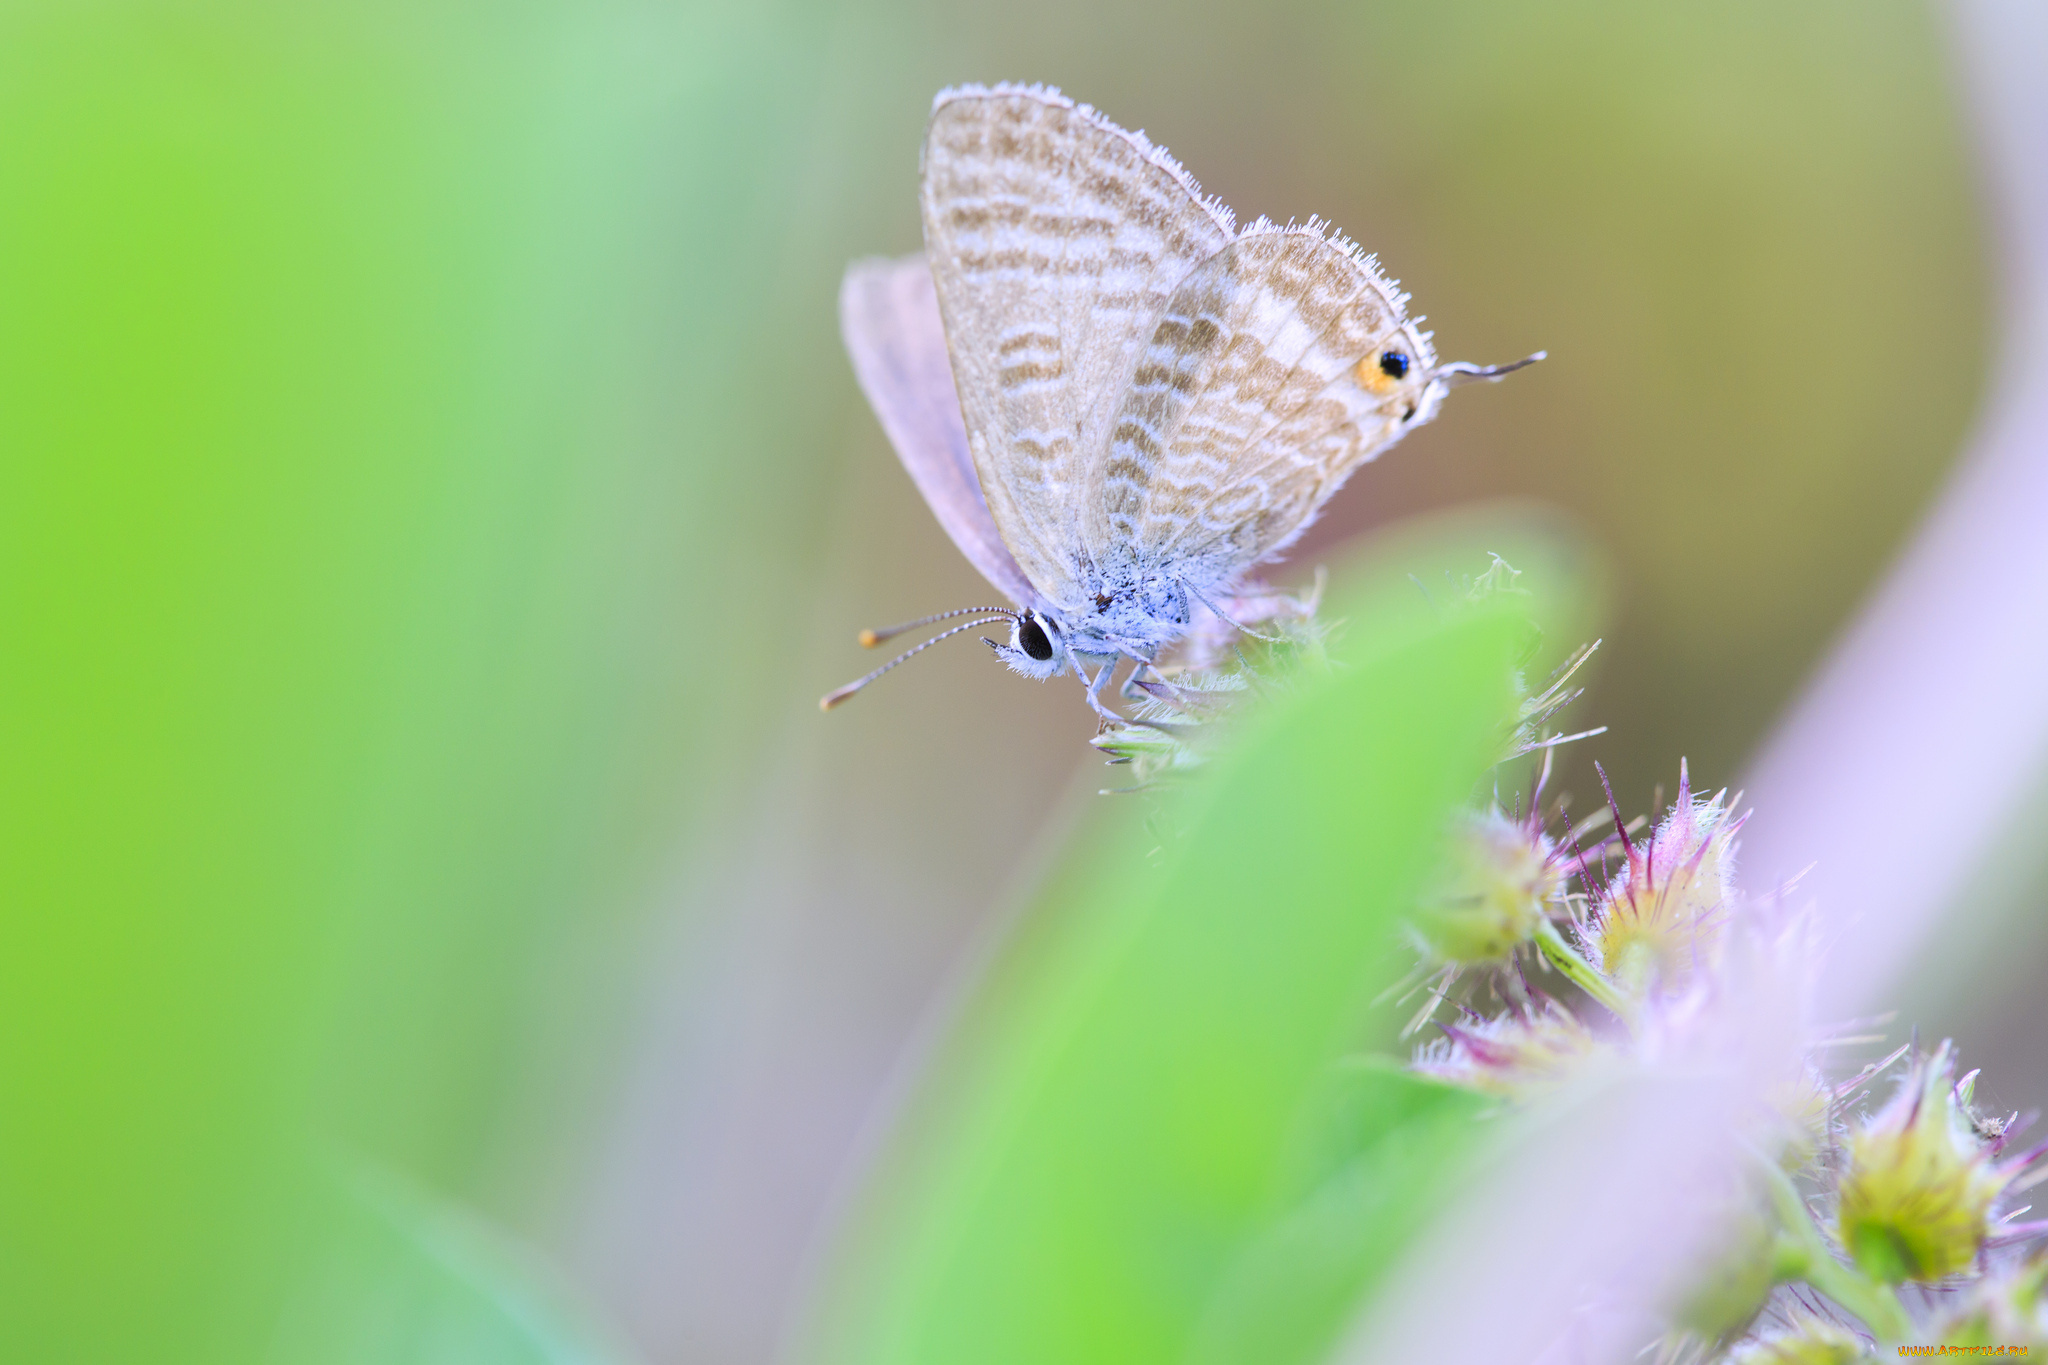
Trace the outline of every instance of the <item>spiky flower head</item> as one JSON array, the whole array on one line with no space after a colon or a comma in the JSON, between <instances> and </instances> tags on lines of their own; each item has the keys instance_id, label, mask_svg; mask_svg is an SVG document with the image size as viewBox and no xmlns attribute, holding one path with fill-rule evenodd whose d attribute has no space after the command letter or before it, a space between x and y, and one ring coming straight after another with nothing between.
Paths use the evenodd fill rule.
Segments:
<instances>
[{"instance_id":1,"label":"spiky flower head","mask_svg":"<svg viewBox=\"0 0 2048 1365\"><path fill-rule=\"evenodd\" d=\"M1539 996L1531 1006L1490 1019L1473 1018L1461 1023L1440 1025L1445 1036L1419 1050L1413 1069L1454 1084L1511 1099L1524 1099L1557 1086L1574 1074L1603 1047L1602 1040L1576 1016L1546 996Z\"/></svg>"},{"instance_id":2,"label":"spiky flower head","mask_svg":"<svg viewBox=\"0 0 2048 1365\"><path fill-rule=\"evenodd\" d=\"M1851 1365L1855 1362L1873 1358L1860 1339L1836 1326L1817 1319L1808 1318L1789 1331L1772 1334L1741 1346L1728 1357L1729 1365Z\"/></svg>"},{"instance_id":3,"label":"spiky flower head","mask_svg":"<svg viewBox=\"0 0 2048 1365\"><path fill-rule=\"evenodd\" d=\"M1917 1059L1891 1101L1851 1131L1839 1192L1838 1231L1842 1244L1865 1273L1888 1283L1937 1279L1969 1267L1988 1238L1990 1207L2012 1175L1992 1163L1997 1150L1974 1131L1966 1099L1953 1081L1953 1047L1946 1041L1930 1055Z\"/></svg>"},{"instance_id":4,"label":"spiky flower head","mask_svg":"<svg viewBox=\"0 0 2048 1365\"><path fill-rule=\"evenodd\" d=\"M1733 875L1739 818L1731 817L1725 791L1710 798L1697 798L1691 793L1687 768L1682 761L1677 802L1647 840L1631 842L1625 830L1619 832L1625 864L1605 890L1589 928L1588 945L1604 975L1635 995L1681 991L1714 961L1734 901Z\"/></svg>"},{"instance_id":5,"label":"spiky flower head","mask_svg":"<svg viewBox=\"0 0 2048 1365\"><path fill-rule=\"evenodd\" d=\"M1411 935L1427 962L1463 966L1503 966L1521 946L1531 941L1563 896L1566 869L1558 848L1535 816L1515 820L1493 805L1484 811L1461 812L1451 831L1447 871L1438 891L1408 918Z\"/></svg>"},{"instance_id":6,"label":"spiky flower head","mask_svg":"<svg viewBox=\"0 0 2048 1365\"><path fill-rule=\"evenodd\" d=\"M2048 1350L2048 1253L2042 1253L1976 1286L1967 1299L1935 1323L1929 1338L1954 1347L2019 1347L2028 1352Z\"/></svg>"},{"instance_id":7,"label":"spiky flower head","mask_svg":"<svg viewBox=\"0 0 2048 1365\"><path fill-rule=\"evenodd\" d=\"M1768 1087L1765 1097L1772 1130L1768 1135L1784 1170L1797 1172L1811 1164L1829 1140L1834 1111L1834 1089L1809 1062L1803 1062L1793 1074Z\"/></svg>"}]
</instances>

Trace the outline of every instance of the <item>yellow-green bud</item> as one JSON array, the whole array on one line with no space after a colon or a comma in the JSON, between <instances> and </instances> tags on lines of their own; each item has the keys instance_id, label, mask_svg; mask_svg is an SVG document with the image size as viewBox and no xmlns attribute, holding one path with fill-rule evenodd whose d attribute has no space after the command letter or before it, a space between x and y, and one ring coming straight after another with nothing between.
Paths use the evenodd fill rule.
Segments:
<instances>
[{"instance_id":1,"label":"yellow-green bud","mask_svg":"<svg viewBox=\"0 0 2048 1365\"><path fill-rule=\"evenodd\" d=\"M1733 1210L1727 1219L1713 1260L1672 1311L1674 1322L1708 1340L1724 1340L1749 1326L1764 1307L1777 1280L1773 1243L1778 1229L1774 1221L1748 1202Z\"/></svg>"},{"instance_id":2,"label":"yellow-green bud","mask_svg":"<svg viewBox=\"0 0 2048 1365\"><path fill-rule=\"evenodd\" d=\"M1847 1143L1847 1164L1841 1179L1838 1228L1841 1241L1864 1272L1887 1283L1937 1279L1969 1267L1987 1237L1989 1208L2007 1180L1994 1167L1954 1092L1952 1051L1946 1042L1929 1058L1916 1064L1891 1102L1853 1131Z\"/></svg>"},{"instance_id":3,"label":"yellow-green bud","mask_svg":"<svg viewBox=\"0 0 2048 1365\"><path fill-rule=\"evenodd\" d=\"M1858 1338L1832 1325L1816 1320L1808 1320L1791 1332L1771 1335L1738 1348L1728 1356L1729 1365L1848 1365L1871 1358Z\"/></svg>"},{"instance_id":4,"label":"yellow-green bud","mask_svg":"<svg viewBox=\"0 0 2048 1365\"><path fill-rule=\"evenodd\" d=\"M1552 1088L1576 1073L1602 1047L1599 1039L1574 1014L1546 998L1539 1006L1483 1021L1439 1025L1446 1036L1420 1051L1413 1065L1417 1071L1469 1088L1512 1099L1524 1099Z\"/></svg>"},{"instance_id":5,"label":"yellow-green bud","mask_svg":"<svg viewBox=\"0 0 2048 1365\"><path fill-rule=\"evenodd\" d=\"M1518 947L1532 940L1563 888L1564 876L1555 845L1534 821L1514 821L1497 809L1461 815L1451 831L1450 868L1437 894L1410 917L1410 926L1419 948L1431 961L1468 967L1504 964Z\"/></svg>"},{"instance_id":6,"label":"yellow-green bud","mask_svg":"<svg viewBox=\"0 0 2048 1365\"><path fill-rule=\"evenodd\" d=\"M2048 1255L2038 1255L2009 1272L1978 1285L1964 1303L1936 1322L1927 1339L1956 1347L2021 1347L2030 1353L2048 1351Z\"/></svg>"},{"instance_id":7,"label":"yellow-green bud","mask_svg":"<svg viewBox=\"0 0 2048 1365\"><path fill-rule=\"evenodd\" d=\"M1831 1118L1831 1095L1826 1083L1809 1067L1802 1066L1796 1076L1773 1085L1766 1091L1766 1101L1778 1144L1779 1165L1787 1171L1796 1173L1811 1163L1827 1143Z\"/></svg>"}]
</instances>

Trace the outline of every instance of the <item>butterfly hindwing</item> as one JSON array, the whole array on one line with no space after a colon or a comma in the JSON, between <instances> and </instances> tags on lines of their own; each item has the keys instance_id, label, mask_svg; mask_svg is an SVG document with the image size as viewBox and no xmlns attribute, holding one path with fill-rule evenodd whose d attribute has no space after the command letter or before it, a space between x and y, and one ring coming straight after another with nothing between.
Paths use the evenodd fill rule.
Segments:
<instances>
[{"instance_id":1,"label":"butterfly hindwing","mask_svg":"<svg viewBox=\"0 0 2048 1365\"><path fill-rule=\"evenodd\" d=\"M1180 564L1192 576L1218 586L1287 542L1355 468L1401 435L1405 415L1358 368L1395 339L1416 366L1433 364L1426 342L1407 322L1398 289L1347 243L1309 228L1281 228L1254 225L1184 280L1166 307L1120 404L1088 524L1091 553L1124 544L1141 564Z\"/></svg>"},{"instance_id":2,"label":"butterfly hindwing","mask_svg":"<svg viewBox=\"0 0 2048 1365\"><path fill-rule=\"evenodd\" d=\"M994 522L1023 570L1048 599L1069 603L1075 598L1084 491L1094 482L1120 397L1163 308L1185 277L1232 239L1230 222L1158 148L1049 90L999 86L946 92L936 102L924 151L921 197L925 234L972 458Z\"/></svg>"},{"instance_id":3,"label":"butterfly hindwing","mask_svg":"<svg viewBox=\"0 0 2048 1365\"><path fill-rule=\"evenodd\" d=\"M930 270L923 255L896 260L865 260L849 266L839 295L842 332L859 383L909 474L951 539L989 582L1018 606L1037 605L1035 591L1006 546L990 514L969 450Z\"/></svg>"}]
</instances>

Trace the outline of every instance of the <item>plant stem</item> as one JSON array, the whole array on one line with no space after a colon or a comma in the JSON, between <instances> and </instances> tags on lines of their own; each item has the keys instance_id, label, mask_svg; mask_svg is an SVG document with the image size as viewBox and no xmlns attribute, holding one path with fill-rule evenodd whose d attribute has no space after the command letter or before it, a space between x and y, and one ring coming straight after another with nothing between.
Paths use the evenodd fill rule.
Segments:
<instances>
[{"instance_id":1,"label":"plant stem","mask_svg":"<svg viewBox=\"0 0 2048 1365\"><path fill-rule=\"evenodd\" d=\"M1578 953L1565 941L1554 923L1546 919L1536 933L1535 941L1544 955L1561 973L1626 1024L1633 1026L1633 1012L1627 1000Z\"/></svg>"},{"instance_id":2,"label":"plant stem","mask_svg":"<svg viewBox=\"0 0 2048 1365\"><path fill-rule=\"evenodd\" d=\"M1861 1320L1883 1344L1908 1341L1913 1326L1892 1288L1839 1261L1827 1244L1788 1175L1776 1162L1757 1156L1783 1229L1775 1248L1775 1263L1780 1279L1801 1279Z\"/></svg>"}]
</instances>

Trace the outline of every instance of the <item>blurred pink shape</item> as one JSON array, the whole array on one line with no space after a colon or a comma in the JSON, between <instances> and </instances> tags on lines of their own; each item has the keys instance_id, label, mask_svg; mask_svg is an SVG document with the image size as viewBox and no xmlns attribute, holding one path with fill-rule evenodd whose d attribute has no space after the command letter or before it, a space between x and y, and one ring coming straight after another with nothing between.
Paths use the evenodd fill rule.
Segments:
<instances>
[{"instance_id":1,"label":"blurred pink shape","mask_svg":"<svg viewBox=\"0 0 2048 1365\"><path fill-rule=\"evenodd\" d=\"M1744 861L1754 890L1814 865L1801 889L1816 898L1828 954L1808 992L1785 974L1753 973L1693 1044L1611 1081L1488 1167L1484 1180L1362 1317L1340 1358L1357 1362L1621 1361L1634 1356L1652 1329L1649 1307L1699 1246L1715 1212L1709 1173L1734 1155L1730 1116L1756 1100L1771 1073L1798 1055L1803 1022L1858 1014L1889 998L1905 968L2048 760L2048 342L2048 11L2033 0L1955 0L1950 8L1961 74L1975 114L1985 187L1999 235L2003 342L1994 391L1971 445L1933 512L1765 749L1747 787L1758 816L1746 829ZM1910 295L1910 262L1896 280L1871 283ZM1903 358L1872 355L1869 364L1897 368Z\"/></svg>"},{"instance_id":2,"label":"blurred pink shape","mask_svg":"<svg viewBox=\"0 0 2048 1365\"><path fill-rule=\"evenodd\" d=\"M1963 82L1974 107L1986 190L1998 238L2002 347L1993 391L1969 450L1925 525L1767 745L1747 786L1756 810L1744 859L1755 884L1813 866L1808 882L1837 941L1815 1003L1824 1015L1856 1014L1890 998L1913 952L1955 897L2048 759L2048 338L2048 9L2027 0L1959 0L1952 7Z\"/></svg>"}]
</instances>

